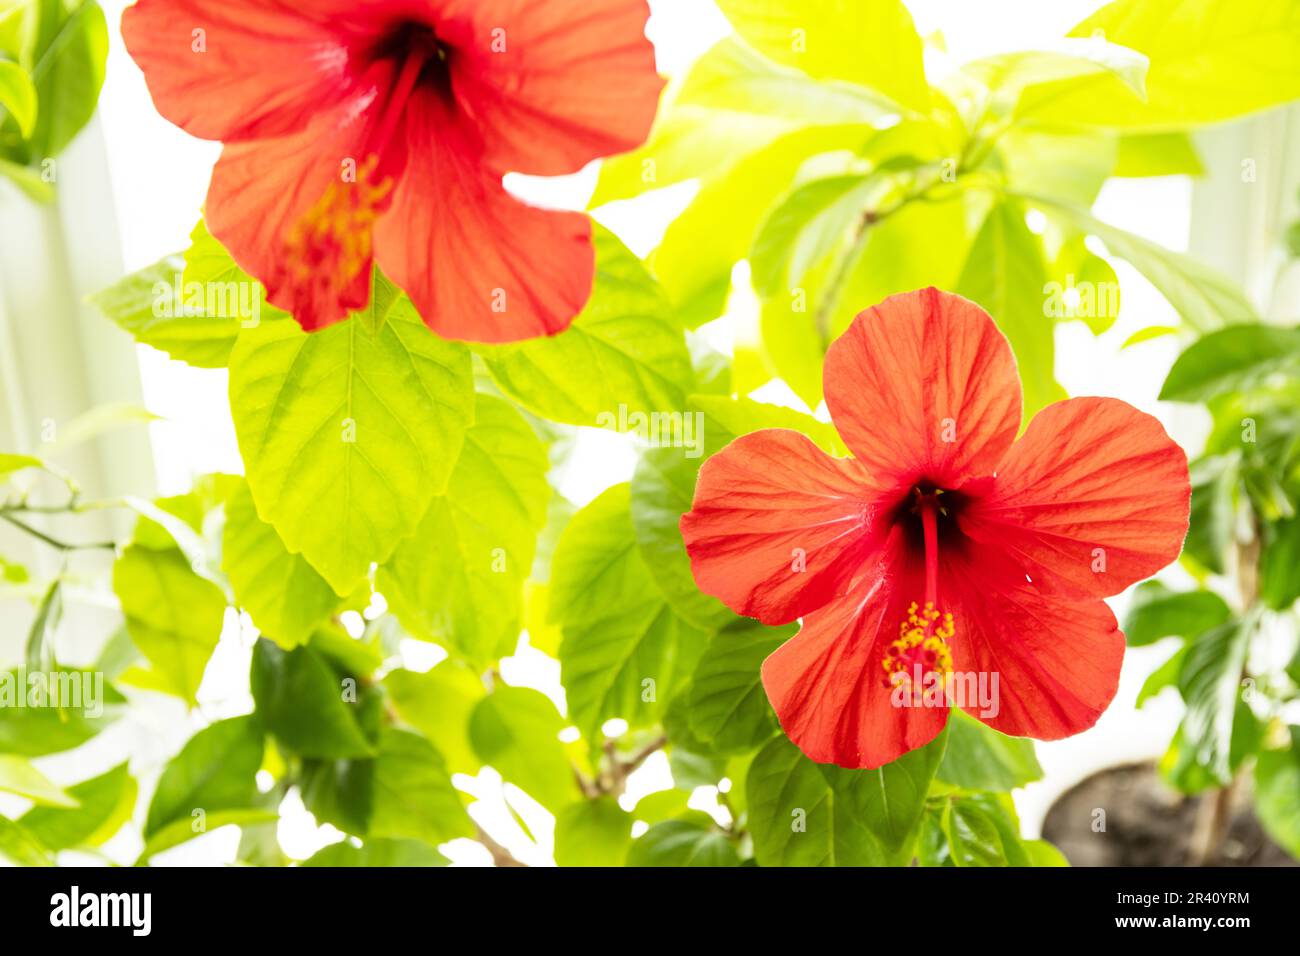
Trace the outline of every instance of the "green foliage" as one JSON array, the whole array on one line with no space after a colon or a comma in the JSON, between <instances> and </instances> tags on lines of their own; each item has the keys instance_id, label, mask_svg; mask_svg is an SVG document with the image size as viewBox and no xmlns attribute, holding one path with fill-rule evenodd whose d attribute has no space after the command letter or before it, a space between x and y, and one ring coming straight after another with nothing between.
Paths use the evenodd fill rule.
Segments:
<instances>
[{"instance_id":1,"label":"green foliage","mask_svg":"<svg viewBox=\"0 0 1300 956\"><path fill-rule=\"evenodd\" d=\"M4 21L0 30L0 173L37 201L47 201L53 197L54 159L61 154L94 114L104 77L109 35L104 13L94 0L20 0L3 11Z\"/></svg>"},{"instance_id":2,"label":"green foliage","mask_svg":"<svg viewBox=\"0 0 1300 956\"><path fill-rule=\"evenodd\" d=\"M1119 259L1146 277L1176 310L1178 325L1142 329L1126 345L1163 335L1196 335L1173 367L1160 398L1206 404L1213 422L1204 455L1193 464L1192 518L1183 561L1198 585L1178 590L1149 581L1134 592L1123 630L1134 647L1169 638L1178 646L1141 692L1178 691L1188 708L1161 768L1172 785L1196 793L1253 772L1259 817L1277 841L1297 854L1297 752L1277 715L1300 694L1300 675L1252 654L1263 626L1293 635L1300 533L1300 392L1295 388L1297 330L1263 323L1242 291L1199 262L1095 218L1090 207L1109 178L1203 173L1189 131L1300 97L1295 5L1267 0L1110 3L1061 39L972 61L941 82L925 73L924 43L899 0L720 0L735 29L671 84L647 144L601 164L593 206L681 184L689 202L642 261L608 230L596 228L592 298L566 332L517 344L468 346L431 335L404 292L374 269L369 305L339 324L305 334L199 223L188 250L126 277L91 300L120 331L193 367L228 370L232 416L247 477L202 475L185 495L92 501L42 454L0 453L0 515L20 524L54 511L60 535L97 509L137 516L128 540L33 540L60 555L115 544L112 586L124 623L74 667L57 661L82 572L4 557L0 585L37 609L26 658L66 674L105 673L104 710L0 707L0 788L32 805L17 819L0 818L0 856L45 866L69 850L94 850L142 820L143 861L224 826L242 828L239 863L284 865L274 826L286 796L347 836L300 862L306 866L445 866L451 840L480 839L500 862L505 852L466 811L484 779L505 781L506 806L537 856L549 845L515 787L554 816L554 860L564 866L908 865L1057 867L1066 861L1050 844L1024 840L1009 792L1041 778L1033 747L954 711L940 739L874 771L812 763L782 734L761 682L761 662L797 630L744 620L696 587L679 529L703 462L738 437L769 426L796 429L835 456L848 453L819 411L825 350L861 310L892 294L931 284L958 291L990 310L1015 350L1028 415L1066 394L1057 380L1056 326L1075 321L1104 336L1120 316ZM105 24L95 4L26 0L0 15L0 172L43 198L42 161L56 155L90 116L102 77ZM127 765L61 786L29 761L87 745L142 695L164 692L200 726L204 676L225 627L233 650L250 625L257 631L249 676L253 713L203 725L149 784ZM580 426L637 431L635 415L661 415L679 438L637 434L634 473L578 509L558 492ZM564 695L513 684L516 653L557 667ZM628 809L628 779L651 764L665 786ZM804 412L755 400L754 391L776 379L796 395ZM712 351L710 322L725 314L736 344L729 357ZM83 437L139 417L110 410L79 423ZM436 666L427 667L412 640L434 646Z\"/></svg>"}]
</instances>

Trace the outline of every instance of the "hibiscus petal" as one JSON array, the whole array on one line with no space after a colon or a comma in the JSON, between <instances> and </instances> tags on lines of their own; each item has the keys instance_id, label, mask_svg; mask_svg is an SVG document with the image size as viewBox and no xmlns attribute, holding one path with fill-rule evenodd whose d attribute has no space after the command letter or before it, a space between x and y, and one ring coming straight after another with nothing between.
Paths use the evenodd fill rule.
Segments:
<instances>
[{"instance_id":1,"label":"hibiscus petal","mask_svg":"<svg viewBox=\"0 0 1300 956\"><path fill-rule=\"evenodd\" d=\"M141 0L123 12L122 33L128 51L143 71L158 112L193 135L206 139L228 141L284 135L304 129L325 104L338 105L344 100L368 95L364 84L350 72L343 33L330 25L331 14L348 9L342 0L313 4L310 12L263 0Z\"/></svg>"},{"instance_id":2,"label":"hibiscus petal","mask_svg":"<svg viewBox=\"0 0 1300 956\"><path fill-rule=\"evenodd\" d=\"M398 186L390 213L379 220L375 230L375 257L386 274L408 293L428 326L445 338L497 343L554 334L566 328L589 299L595 270L590 220L580 213L545 210L526 204L506 193L498 177L481 166L481 147L473 130L434 93L426 92L412 97L405 120L408 166Z\"/></svg>"},{"instance_id":3,"label":"hibiscus petal","mask_svg":"<svg viewBox=\"0 0 1300 956\"><path fill-rule=\"evenodd\" d=\"M1186 455L1156 419L1115 398L1077 398L1054 404L1039 413L1009 452L987 496L974 498L959 520L962 530L972 538L1000 547L1043 589L1075 596L1110 596L1151 575L1177 558L1188 528L1190 487Z\"/></svg>"},{"instance_id":4,"label":"hibiscus petal","mask_svg":"<svg viewBox=\"0 0 1300 956\"><path fill-rule=\"evenodd\" d=\"M1021 420L1021 389L1011 348L992 320L980 307L958 296L930 288L894 296L860 314L845 333L829 347L824 368L825 397L835 425L847 445L882 487L897 487L923 481L948 489L960 487L967 478L992 473L1013 441Z\"/></svg>"},{"instance_id":5,"label":"hibiscus petal","mask_svg":"<svg viewBox=\"0 0 1300 956\"><path fill-rule=\"evenodd\" d=\"M279 138L226 145L214 170L204 213L211 233L224 245L239 266L266 285L268 302L291 313L306 330L314 330L346 318L350 310L366 305L370 287L369 255L363 253L350 276L333 263L319 268L289 252L286 239L331 188L368 188L366 183L344 182L344 176L364 161L366 140L372 117L346 106L320 115L304 132ZM338 238L360 244L368 243L370 227L356 228L341 220L338 227L349 234ZM398 170L387 165L374 176L394 176Z\"/></svg>"},{"instance_id":6,"label":"hibiscus petal","mask_svg":"<svg viewBox=\"0 0 1300 956\"><path fill-rule=\"evenodd\" d=\"M942 729L948 717L948 706L901 706L900 699L911 699L905 688L887 687L881 665L886 648L897 636L910 604L923 595L924 574L909 555L900 529L891 534L879 564L856 580L850 593L806 618L799 633L767 658L762 667L762 682L785 733L811 760L852 768L877 768L931 741Z\"/></svg>"},{"instance_id":7,"label":"hibiscus petal","mask_svg":"<svg viewBox=\"0 0 1300 956\"><path fill-rule=\"evenodd\" d=\"M494 170L553 175L573 172L595 158L627 151L641 144L648 134L664 83L656 73L654 50L644 33L649 12L646 0L572 0L543 3L520 0L448 0L438 13L438 34L454 51L450 61L456 98L482 128L487 148L485 160Z\"/></svg>"},{"instance_id":8,"label":"hibiscus petal","mask_svg":"<svg viewBox=\"0 0 1300 956\"><path fill-rule=\"evenodd\" d=\"M1042 592L1029 584L992 583L977 558L946 569L945 588L954 613L956 633L951 642L954 672L965 688L956 691L956 703L973 716L1003 733L1047 740L1063 738L1092 727L1117 691L1125 643L1112 612L1103 601L1092 599L1080 601ZM980 680L985 688L981 703Z\"/></svg>"},{"instance_id":9,"label":"hibiscus petal","mask_svg":"<svg viewBox=\"0 0 1300 956\"><path fill-rule=\"evenodd\" d=\"M768 429L741 436L705 462L700 473L692 510L682 517L681 528L696 581L702 591L716 596L739 614L755 617L768 624L782 624L823 606L839 594L882 543L879 514L873 509L864 474L855 461L828 456L803 434L783 429Z\"/></svg>"}]
</instances>

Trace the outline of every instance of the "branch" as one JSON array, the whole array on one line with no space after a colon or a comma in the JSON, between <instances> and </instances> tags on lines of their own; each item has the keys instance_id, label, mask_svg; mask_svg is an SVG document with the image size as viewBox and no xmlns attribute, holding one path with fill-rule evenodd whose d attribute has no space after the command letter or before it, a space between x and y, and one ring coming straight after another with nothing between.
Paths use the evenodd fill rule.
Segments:
<instances>
[{"instance_id":1,"label":"branch","mask_svg":"<svg viewBox=\"0 0 1300 956\"><path fill-rule=\"evenodd\" d=\"M79 550L116 550L116 542L69 543L55 538L33 527L5 512L0 512L0 518L11 525L41 541L49 546L64 552Z\"/></svg>"},{"instance_id":2,"label":"branch","mask_svg":"<svg viewBox=\"0 0 1300 956\"><path fill-rule=\"evenodd\" d=\"M529 865L519 860L505 847L487 833L482 826L476 823L477 840L489 850L493 860L493 865L497 867L525 868Z\"/></svg>"}]
</instances>

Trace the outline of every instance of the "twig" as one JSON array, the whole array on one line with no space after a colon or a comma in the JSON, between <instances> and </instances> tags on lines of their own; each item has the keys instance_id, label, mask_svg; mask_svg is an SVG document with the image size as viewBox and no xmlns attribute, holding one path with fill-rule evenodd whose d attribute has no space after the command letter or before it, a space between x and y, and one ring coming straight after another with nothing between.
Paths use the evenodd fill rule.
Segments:
<instances>
[{"instance_id":1,"label":"twig","mask_svg":"<svg viewBox=\"0 0 1300 956\"><path fill-rule=\"evenodd\" d=\"M488 849L492 857L494 866L499 867L527 867L527 864L519 860L505 847L485 831L482 826L476 823L477 835L477 840Z\"/></svg>"},{"instance_id":2,"label":"twig","mask_svg":"<svg viewBox=\"0 0 1300 956\"><path fill-rule=\"evenodd\" d=\"M77 550L98 550L102 549L116 550L116 542L70 543L53 537L35 528L16 518L11 514L0 511L0 518L11 525L36 538L51 547L65 552Z\"/></svg>"}]
</instances>

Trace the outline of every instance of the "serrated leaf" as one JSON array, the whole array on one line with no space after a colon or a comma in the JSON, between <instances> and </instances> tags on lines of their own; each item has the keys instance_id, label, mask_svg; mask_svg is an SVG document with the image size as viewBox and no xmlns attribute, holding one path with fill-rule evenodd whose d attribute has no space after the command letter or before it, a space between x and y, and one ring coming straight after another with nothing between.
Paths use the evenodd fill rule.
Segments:
<instances>
[{"instance_id":1,"label":"serrated leaf","mask_svg":"<svg viewBox=\"0 0 1300 956\"><path fill-rule=\"evenodd\" d=\"M305 643L314 631L338 609L342 602L329 585L302 556L289 553L273 526L260 519L247 485L242 481L226 503L226 520L222 540L222 567L229 578L236 602L246 610L262 633L286 649Z\"/></svg>"},{"instance_id":2,"label":"serrated leaf","mask_svg":"<svg viewBox=\"0 0 1300 956\"><path fill-rule=\"evenodd\" d=\"M617 419L619 409L668 412L681 409L695 378L681 328L673 320L667 297L642 264L611 232L595 229L596 275L591 300L569 328L555 336L502 345L475 346L503 392L518 404L551 421L588 426L603 425L606 414Z\"/></svg>"},{"instance_id":3,"label":"serrated leaf","mask_svg":"<svg viewBox=\"0 0 1300 956\"><path fill-rule=\"evenodd\" d=\"M615 717L626 719L633 728L652 724L679 683L683 683L703 647L703 635L680 619L662 598L637 547L630 514L629 486L625 484L609 489L574 517L562 535L555 559L550 594L552 620L563 626L564 636L559 655L571 716L589 741L596 741L601 723Z\"/></svg>"},{"instance_id":4,"label":"serrated leaf","mask_svg":"<svg viewBox=\"0 0 1300 956\"><path fill-rule=\"evenodd\" d=\"M926 793L943 753L945 739L942 735L936 741L875 770L850 770L812 763L784 736L775 737L755 757L745 781L756 861L762 866L859 866L904 865L910 861L913 844L921 822Z\"/></svg>"},{"instance_id":5,"label":"serrated leaf","mask_svg":"<svg viewBox=\"0 0 1300 956\"><path fill-rule=\"evenodd\" d=\"M476 662L486 662L513 651L522 626L523 584L532 569L537 536L546 522L550 492L546 450L524 418L503 400L479 395L473 425L467 430L464 445L445 493L435 498L414 534L401 543L380 570L377 583L407 630L417 637L446 644L459 655Z\"/></svg>"},{"instance_id":6,"label":"serrated leaf","mask_svg":"<svg viewBox=\"0 0 1300 956\"><path fill-rule=\"evenodd\" d=\"M373 775L374 798L368 833L372 837L401 839L409 837L434 846L453 839L474 836L475 829L462 804L441 756L430 742L412 732L386 728L381 735Z\"/></svg>"},{"instance_id":7,"label":"serrated leaf","mask_svg":"<svg viewBox=\"0 0 1300 956\"><path fill-rule=\"evenodd\" d=\"M796 632L796 627L771 628L746 620L719 631L710 642L694 669L687 704L691 727L696 736L708 742L714 754L746 753L761 745L780 729L761 684L761 663Z\"/></svg>"},{"instance_id":8,"label":"serrated leaf","mask_svg":"<svg viewBox=\"0 0 1300 956\"><path fill-rule=\"evenodd\" d=\"M166 308L166 303L175 300L175 288L186 266L181 256L168 256L152 265L125 277L113 285L90 297L90 302L108 318L133 336L137 341L164 352L173 358L201 368L223 368L228 364L230 353L239 335L240 319L234 316L211 316L185 308Z\"/></svg>"},{"instance_id":9,"label":"serrated leaf","mask_svg":"<svg viewBox=\"0 0 1300 956\"><path fill-rule=\"evenodd\" d=\"M382 330L372 337L358 322L347 321L310 334L288 321L267 322L242 332L230 360L230 394L236 432L258 514L275 526L290 553L301 553L341 596L351 593L366 576L372 562L387 560L402 539L412 534L434 496L444 490L473 414L472 373L468 350L432 335L413 310L400 304L392 309Z\"/></svg>"}]
</instances>

